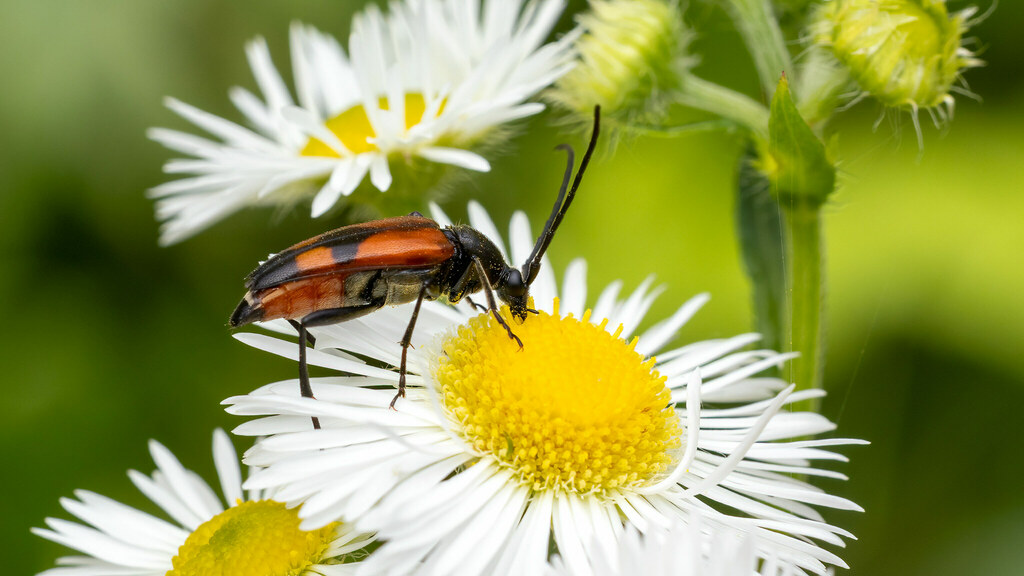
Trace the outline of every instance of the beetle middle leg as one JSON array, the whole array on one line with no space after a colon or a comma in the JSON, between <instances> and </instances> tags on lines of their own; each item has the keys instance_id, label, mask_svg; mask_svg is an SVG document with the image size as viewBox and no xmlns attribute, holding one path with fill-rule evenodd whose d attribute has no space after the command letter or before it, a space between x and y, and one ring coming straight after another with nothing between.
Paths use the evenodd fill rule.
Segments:
<instances>
[{"instance_id":1,"label":"beetle middle leg","mask_svg":"<svg viewBox=\"0 0 1024 576\"><path fill-rule=\"evenodd\" d=\"M407 352L411 344L411 340L414 329L422 303L427 293L428 288L428 284L424 283L421 288L418 295L411 318L404 335L400 343L402 347L399 380L399 389L389 405L393 410L399 397L405 397L406 385L407 361Z\"/></svg>"}]
</instances>

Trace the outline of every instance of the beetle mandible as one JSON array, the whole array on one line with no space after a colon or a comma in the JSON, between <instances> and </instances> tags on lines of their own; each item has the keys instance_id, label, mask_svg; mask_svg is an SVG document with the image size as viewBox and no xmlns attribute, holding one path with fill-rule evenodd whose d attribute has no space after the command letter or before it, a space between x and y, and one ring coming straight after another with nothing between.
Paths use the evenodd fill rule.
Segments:
<instances>
[{"instance_id":1,"label":"beetle mandible","mask_svg":"<svg viewBox=\"0 0 1024 576\"><path fill-rule=\"evenodd\" d=\"M253 322L285 318L298 330L300 391L304 397L313 397L306 360L306 344L314 341L307 328L349 321L385 306L416 302L401 344L402 349L398 391L390 405L405 395L407 353L422 301L445 297L454 304L465 298L475 307L490 312L513 340L523 345L499 312L497 300L507 303L513 316L522 322L532 310L527 307L529 288L539 273L541 260L574 197L594 151L599 133L600 109L595 106L592 136L574 179L574 151L566 143L557 147L567 152L567 165L554 207L527 261L519 268L507 264L495 244L478 230L466 225L441 226L418 213L341 227L304 241L270 257L245 279L247 292L228 322L233 329ZM473 302L468 295L483 290L488 306ZM320 427L317 417L312 417L314 429Z\"/></svg>"}]
</instances>

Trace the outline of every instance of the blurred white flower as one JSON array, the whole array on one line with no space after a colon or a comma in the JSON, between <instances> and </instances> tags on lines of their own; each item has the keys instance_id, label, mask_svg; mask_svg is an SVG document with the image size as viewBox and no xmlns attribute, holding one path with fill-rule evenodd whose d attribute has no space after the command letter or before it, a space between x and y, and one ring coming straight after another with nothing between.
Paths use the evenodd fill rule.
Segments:
<instances>
[{"instance_id":1,"label":"blurred white flower","mask_svg":"<svg viewBox=\"0 0 1024 576\"><path fill-rule=\"evenodd\" d=\"M231 98L250 126L244 127L169 98L168 107L213 136L215 140L161 127L149 130L149 137L190 158L170 160L164 171L187 176L151 189L158 219L164 222L160 239L163 244L175 243L246 207L258 205L290 205L312 197L312 217L319 217L354 192L367 176L375 189L388 191L397 175L406 174L417 197L439 181L441 165L488 172L490 163L475 150L501 139L500 126L543 111L543 104L527 101L571 68L573 33L554 43L543 44L564 8L565 0L461 0L409 0L392 3L386 16L373 4L353 19L348 55L334 38L298 23L291 28L291 49L297 99L293 97L272 61L265 40L255 39L246 49L262 99L242 87L231 89Z\"/></svg>"}]
</instances>

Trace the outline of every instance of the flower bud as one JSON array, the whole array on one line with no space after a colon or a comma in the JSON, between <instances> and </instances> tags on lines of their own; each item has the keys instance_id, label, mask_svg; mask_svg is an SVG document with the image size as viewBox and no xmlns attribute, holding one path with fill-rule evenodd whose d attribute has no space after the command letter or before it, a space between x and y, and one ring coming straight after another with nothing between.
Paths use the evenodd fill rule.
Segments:
<instances>
[{"instance_id":1,"label":"flower bud","mask_svg":"<svg viewBox=\"0 0 1024 576\"><path fill-rule=\"evenodd\" d=\"M981 65L972 53L961 45L962 36L968 27L968 19L974 12L973 8L949 15L944 0L827 0L819 12L815 41L828 48L847 67L860 88L887 106L894 107L929 108L952 103L951 89L963 69Z\"/></svg>"},{"instance_id":2,"label":"flower bud","mask_svg":"<svg viewBox=\"0 0 1024 576\"><path fill-rule=\"evenodd\" d=\"M578 30L582 33L575 46L579 57L575 67L558 81L548 95L550 99L587 123L595 105L599 104L605 117L613 120L651 120L661 116L691 63L685 52L691 35L683 25L681 12L676 2L660 0L591 0L590 9L577 17Z\"/></svg>"}]
</instances>

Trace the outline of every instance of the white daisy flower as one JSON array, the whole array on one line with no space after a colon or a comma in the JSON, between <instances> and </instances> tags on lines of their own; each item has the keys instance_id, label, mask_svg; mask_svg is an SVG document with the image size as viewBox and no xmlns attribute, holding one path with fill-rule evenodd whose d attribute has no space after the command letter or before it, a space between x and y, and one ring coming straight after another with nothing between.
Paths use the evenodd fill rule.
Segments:
<instances>
[{"instance_id":1,"label":"white daisy flower","mask_svg":"<svg viewBox=\"0 0 1024 576\"><path fill-rule=\"evenodd\" d=\"M588 574L600 550L615 550L627 524L645 531L704 514L708 525L757 534L757 556L780 559L805 572L825 573L827 564L844 566L842 560L816 542L840 546L849 533L826 523L812 505L859 511L853 502L827 494L795 476L844 477L811 465L816 460L845 460L825 448L857 441L813 438L835 427L816 413L779 412L784 405L820 395L819 391L792 392L781 380L758 375L792 356L747 348L759 338L750 334L669 349L654 357L709 298L700 295L636 338L633 334L658 293L649 280L620 300L621 282L610 285L587 311L585 263L578 259L568 266L560 293L548 262L531 288L538 313L513 328L525 345L521 350L490 315L478 315L466 304L423 303L409 356L408 397L389 410L399 373L374 364L399 365L400 340L411 313L410 306L392 307L343 324L314 329L316 348L308 353L309 363L350 374L312 380L316 399L300 398L295 379L224 401L233 415L266 416L237 427L236 434L264 436L246 455L247 463L265 468L249 479L249 487L279 489L278 496L301 507L303 527L314 528L343 518L387 541L359 568L365 574L540 574L553 541L565 565L575 573ZM523 262L534 245L526 215L517 212L511 222L511 262ZM295 359L298 347L294 342L250 332L236 336L246 344ZM472 225L502 245L495 226L477 203L468 208ZM285 322L274 323L267 327L294 334ZM434 206L433 217L444 225L450 220ZM322 430L310 430L310 416L318 416Z\"/></svg>"},{"instance_id":2,"label":"white daisy flower","mask_svg":"<svg viewBox=\"0 0 1024 576\"><path fill-rule=\"evenodd\" d=\"M473 150L496 139L499 126L541 112L543 104L526 101L572 67L574 33L552 44L543 44L565 6L563 0L487 0L408 0L392 3L386 16L372 5L353 19L348 55L335 39L311 27L295 24L290 31L296 95L294 99L273 63L266 42L260 37L247 46L249 61L263 98L237 86L229 94L250 127L244 127L169 98L167 106L214 137L210 139L160 127L150 130L149 137L191 158L170 160L164 171L187 176L151 189L158 219L164 221L160 243L171 245L246 207L257 205L288 205L312 197L312 217L319 217L354 192L368 175L372 186L383 192L392 188L397 176L406 178L417 197L437 182L441 165L488 172L489 161Z\"/></svg>"},{"instance_id":3,"label":"white daisy flower","mask_svg":"<svg viewBox=\"0 0 1024 576\"><path fill-rule=\"evenodd\" d=\"M300 530L297 511L269 498L268 491L252 490L243 496L242 477L237 457L228 435L221 430L214 432L213 455L226 507L213 489L195 473L183 467L176 457L160 443L150 440L150 451L158 469L150 476L131 470L128 475L137 488L174 520L169 522L84 489L75 492L77 499L62 498L61 505L85 524L47 517L47 529L33 528L33 533L85 554L58 559L59 567L45 571L39 576L205 576L216 573L225 576L340 576L353 573L358 563L340 564L344 556L362 549L375 538L355 531L349 526L334 521L311 531Z\"/></svg>"},{"instance_id":4,"label":"white daisy flower","mask_svg":"<svg viewBox=\"0 0 1024 576\"><path fill-rule=\"evenodd\" d=\"M633 526L626 527L618 541L618 548L601 552L601 557L593 565L593 576L627 576L639 574L651 576L789 576L795 573L793 566L771 559L758 563L755 538L752 533L726 529L711 529L699 514L693 514L686 525L677 520L668 528L655 528L643 534ZM556 556L548 567L547 576L576 576L574 572L567 567L560 557Z\"/></svg>"}]
</instances>

